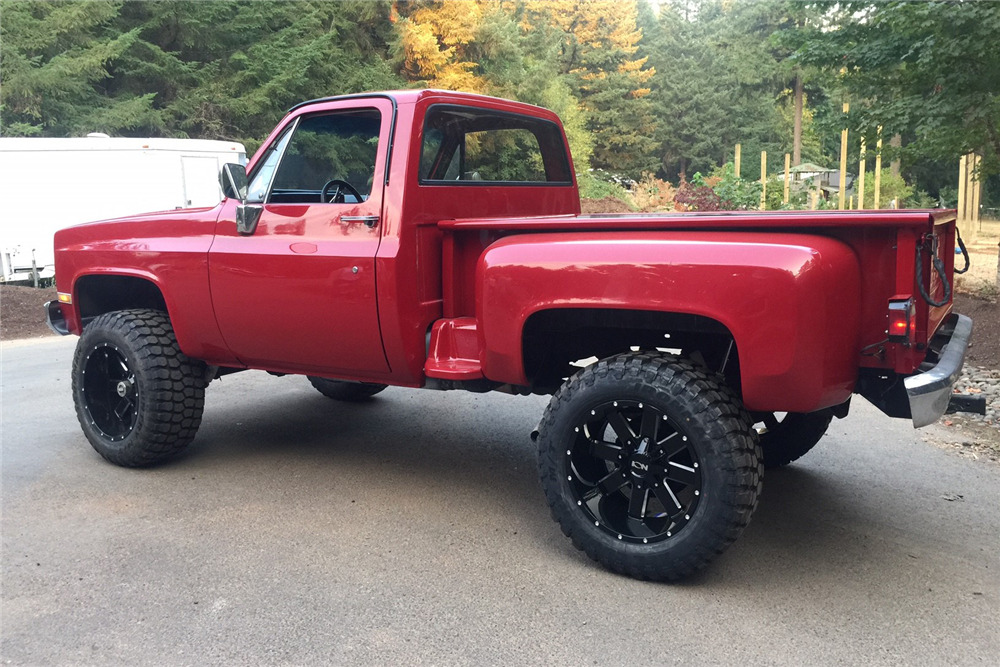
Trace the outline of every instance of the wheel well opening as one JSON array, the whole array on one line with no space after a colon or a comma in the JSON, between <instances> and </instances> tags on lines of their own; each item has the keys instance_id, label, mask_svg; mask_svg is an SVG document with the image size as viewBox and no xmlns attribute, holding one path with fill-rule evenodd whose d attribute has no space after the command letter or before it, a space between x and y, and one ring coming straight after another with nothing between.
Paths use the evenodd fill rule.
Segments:
<instances>
[{"instance_id":1,"label":"wheel well opening","mask_svg":"<svg viewBox=\"0 0 1000 667\"><path fill-rule=\"evenodd\" d=\"M79 307L81 318L85 322L103 313L134 308L146 308L167 312L167 308L162 294L157 286L149 280L130 276L83 276L77 280L75 299Z\"/></svg>"},{"instance_id":2,"label":"wheel well opening","mask_svg":"<svg viewBox=\"0 0 1000 667\"><path fill-rule=\"evenodd\" d=\"M739 361L737 348L732 334L725 326L713 319L692 314L618 309L557 309L536 312L525 323L522 336L523 354L526 375L534 388L540 391L553 391L569 376L591 361L630 351L666 351L679 354L715 372L721 372L732 387L739 393Z\"/></svg>"}]
</instances>

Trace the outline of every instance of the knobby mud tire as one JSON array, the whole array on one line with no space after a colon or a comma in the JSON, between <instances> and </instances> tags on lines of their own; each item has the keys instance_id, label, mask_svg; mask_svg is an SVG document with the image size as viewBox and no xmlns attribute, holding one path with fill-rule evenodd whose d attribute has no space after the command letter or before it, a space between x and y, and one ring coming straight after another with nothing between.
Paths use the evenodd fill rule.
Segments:
<instances>
[{"instance_id":1,"label":"knobby mud tire","mask_svg":"<svg viewBox=\"0 0 1000 667\"><path fill-rule=\"evenodd\" d=\"M87 439L99 454L114 464L127 467L150 466L175 456L192 442L200 425L203 412L206 382L204 363L189 358L181 352L167 314L156 310L135 309L111 312L99 316L87 325L77 344L72 366L72 389L77 416Z\"/></svg>"},{"instance_id":2,"label":"knobby mud tire","mask_svg":"<svg viewBox=\"0 0 1000 667\"><path fill-rule=\"evenodd\" d=\"M748 525L761 493L763 469L753 424L737 395L717 376L677 356L633 353L604 359L573 375L552 398L544 414L538 439L540 479L554 519L576 547L609 569L639 579L667 581L684 578L704 568L731 545ZM663 507L678 502L687 491L692 510L680 509L675 524L667 511L645 517L655 476L623 486L619 491L645 489L638 523L632 516L631 504L623 523L636 527L632 534L615 528L612 520L602 523L601 504L632 502L606 496L596 503L597 515L588 509L594 497L601 494L601 482L585 492L580 468L593 463L577 453L594 447L591 433L600 410L608 410L608 429L618 409L641 431L626 437L642 445L640 437L645 430L646 412L651 410L666 426L653 426L651 443L667 432L660 449L666 451L665 441L676 442L673 431L685 438L687 449L678 454L688 463L680 466L661 457L660 470L701 470L686 489L676 483ZM598 474L625 474L626 467L610 472L617 462L599 461ZM656 469L657 464L646 458L636 468ZM599 448L609 448L608 436L601 436ZM665 495L669 471L658 490ZM627 458L624 444L618 458ZM615 459L604 450L602 458ZM660 532L647 540L643 535Z\"/></svg>"}]
</instances>

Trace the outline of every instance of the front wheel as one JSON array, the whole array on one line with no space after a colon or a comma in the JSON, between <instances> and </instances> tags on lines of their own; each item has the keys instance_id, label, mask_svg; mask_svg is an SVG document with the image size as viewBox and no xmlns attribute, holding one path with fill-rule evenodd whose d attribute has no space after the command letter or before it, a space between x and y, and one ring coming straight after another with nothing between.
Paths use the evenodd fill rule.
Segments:
<instances>
[{"instance_id":1,"label":"front wheel","mask_svg":"<svg viewBox=\"0 0 1000 667\"><path fill-rule=\"evenodd\" d=\"M642 579L677 580L705 567L743 532L756 506L763 474L755 432L741 402L720 379L677 357L628 354L603 360L576 374L555 394L545 412L539 438L539 465L541 482L554 517L574 545L611 570Z\"/></svg>"},{"instance_id":2,"label":"front wheel","mask_svg":"<svg viewBox=\"0 0 1000 667\"><path fill-rule=\"evenodd\" d=\"M203 364L189 358L180 351L169 319L165 313L153 310L136 309L111 312L99 316L85 328L76 347L72 371L72 389L77 415L85 435L96 451L110 462L127 467L147 466L174 456L189 445L198 430L204 406L205 382Z\"/></svg>"}]
</instances>

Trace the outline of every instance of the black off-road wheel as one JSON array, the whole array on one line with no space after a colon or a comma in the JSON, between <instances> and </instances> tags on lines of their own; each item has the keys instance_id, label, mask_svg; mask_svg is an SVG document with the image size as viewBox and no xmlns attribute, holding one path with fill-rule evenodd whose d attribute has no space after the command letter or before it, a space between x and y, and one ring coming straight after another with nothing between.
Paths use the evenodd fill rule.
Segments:
<instances>
[{"instance_id":1,"label":"black off-road wheel","mask_svg":"<svg viewBox=\"0 0 1000 667\"><path fill-rule=\"evenodd\" d=\"M800 458L814 447L826 432L834 415L827 413L770 413L754 426L758 432L764 467L768 469L782 467Z\"/></svg>"},{"instance_id":2,"label":"black off-road wheel","mask_svg":"<svg viewBox=\"0 0 1000 667\"><path fill-rule=\"evenodd\" d=\"M202 363L189 358L180 351L168 316L161 311L136 309L106 313L96 318L86 327L76 347L72 371L72 389L77 415L85 435L96 451L111 463L127 467L142 467L157 463L176 455L191 443L200 425L204 404L205 368Z\"/></svg>"},{"instance_id":3,"label":"black off-road wheel","mask_svg":"<svg viewBox=\"0 0 1000 667\"><path fill-rule=\"evenodd\" d=\"M600 361L571 377L552 399L545 412L539 435L539 465L541 482L555 520L577 548L611 570L641 579L674 581L702 569L734 542L746 527L757 504L763 472L755 430L741 402L721 379L673 355L626 354Z\"/></svg>"},{"instance_id":4,"label":"black off-road wheel","mask_svg":"<svg viewBox=\"0 0 1000 667\"><path fill-rule=\"evenodd\" d=\"M313 376L307 376L312 386L324 395L335 400L351 402L362 402L368 400L388 387L384 384L366 383L334 380Z\"/></svg>"}]
</instances>

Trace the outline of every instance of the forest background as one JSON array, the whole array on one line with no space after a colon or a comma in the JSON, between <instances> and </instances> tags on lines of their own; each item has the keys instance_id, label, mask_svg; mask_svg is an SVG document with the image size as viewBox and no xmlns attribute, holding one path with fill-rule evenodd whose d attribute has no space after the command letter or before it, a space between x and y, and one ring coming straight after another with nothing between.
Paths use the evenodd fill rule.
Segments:
<instances>
[{"instance_id":1,"label":"forest background","mask_svg":"<svg viewBox=\"0 0 1000 667\"><path fill-rule=\"evenodd\" d=\"M837 168L842 129L849 129L849 172L858 172L862 136L868 145L867 171L872 171L879 125L884 139L883 206L894 199L906 207L956 206L959 156L980 153L984 209L1000 207L1000 52L994 38L1000 31L1000 2L810 2L790 0L501 0L293 2L91 1L52 2L0 0L0 135L76 137L95 131L117 136L158 136L236 140L253 152L288 108L305 99L373 90L431 87L477 92L520 100L555 110L564 121L584 197L620 197L632 208L757 208L759 193L757 155L767 150L772 180L783 168L783 158ZM735 143L742 145L744 179L734 178L732 164ZM781 187L768 186L767 208L782 208Z\"/></svg>"}]
</instances>

